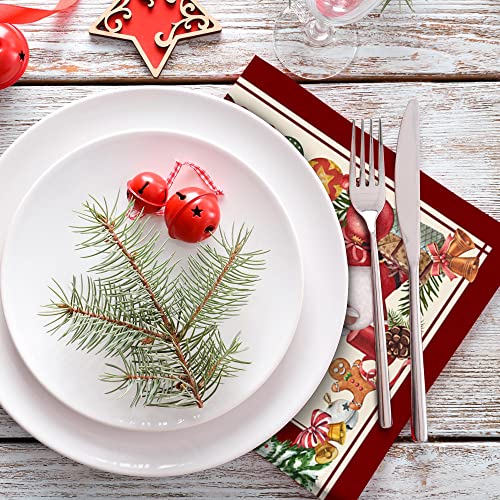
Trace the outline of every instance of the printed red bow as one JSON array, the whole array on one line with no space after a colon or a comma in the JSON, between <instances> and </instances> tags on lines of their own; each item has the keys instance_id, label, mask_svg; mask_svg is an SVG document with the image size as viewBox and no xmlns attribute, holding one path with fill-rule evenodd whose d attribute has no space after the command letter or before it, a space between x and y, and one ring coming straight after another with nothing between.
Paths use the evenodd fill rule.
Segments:
<instances>
[{"instance_id":1,"label":"printed red bow","mask_svg":"<svg viewBox=\"0 0 500 500\"><path fill-rule=\"evenodd\" d=\"M305 448L313 448L319 444L328 440L328 436L330 416L329 414L318 409L317 409L312 412L311 419L311 426L298 434L293 443Z\"/></svg>"},{"instance_id":2,"label":"printed red bow","mask_svg":"<svg viewBox=\"0 0 500 500\"><path fill-rule=\"evenodd\" d=\"M433 264L432 263L431 274L434 276L438 276L442 270L446 276L451 280L455 279L457 277L449 268L449 263L446 257L448 250L453 239L450 234L446 239L443 245L439 251L436 243L432 243L427 246L432 258Z\"/></svg>"},{"instance_id":3,"label":"printed red bow","mask_svg":"<svg viewBox=\"0 0 500 500\"><path fill-rule=\"evenodd\" d=\"M346 252L348 253L349 261L354 262L361 265L367 263L368 259L368 251L360 244L356 243L349 238L346 233L346 228L345 225L342 229L342 231L346 248Z\"/></svg>"},{"instance_id":4,"label":"printed red bow","mask_svg":"<svg viewBox=\"0 0 500 500\"><path fill-rule=\"evenodd\" d=\"M404 282L407 276L404 271L400 266L396 259L386 256L385 259L387 267L389 271L389 277L393 278L397 277L397 279L400 283Z\"/></svg>"}]
</instances>

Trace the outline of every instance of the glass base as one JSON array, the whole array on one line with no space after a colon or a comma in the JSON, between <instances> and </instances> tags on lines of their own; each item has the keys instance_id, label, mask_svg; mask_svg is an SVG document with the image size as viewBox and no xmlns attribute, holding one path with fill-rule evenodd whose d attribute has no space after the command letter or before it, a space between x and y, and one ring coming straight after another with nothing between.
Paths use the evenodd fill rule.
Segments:
<instances>
[{"instance_id":1,"label":"glass base","mask_svg":"<svg viewBox=\"0 0 500 500\"><path fill-rule=\"evenodd\" d=\"M300 78L312 80L324 80L339 74L349 65L355 56L358 46L357 34L354 28L333 28L327 25L321 25L312 17L306 18L292 8L286 8L275 22L274 35L274 45L277 56L284 67Z\"/></svg>"}]
</instances>

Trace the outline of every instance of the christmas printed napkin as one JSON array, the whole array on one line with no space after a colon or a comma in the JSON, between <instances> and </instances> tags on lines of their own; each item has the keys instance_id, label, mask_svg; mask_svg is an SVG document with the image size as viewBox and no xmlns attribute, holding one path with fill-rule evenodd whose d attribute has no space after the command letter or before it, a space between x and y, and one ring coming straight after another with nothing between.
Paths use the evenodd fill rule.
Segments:
<instances>
[{"instance_id":1,"label":"christmas printed napkin","mask_svg":"<svg viewBox=\"0 0 500 500\"><path fill-rule=\"evenodd\" d=\"M409 319L408 267L394 209L394 152L385 147L387 183L387 202L378 222L379 259L387 317L387 343L389 356L394 427L384 431L378 426L375 389L376 378L368 235L360 218L349 204L348 185L351 123L275 68L256 56L226 98L252 111L283 133L304 157L320 178L331 199L342 227L349 264L349 298L344 330L338 349L320 386L300 413L283 429L259 448L259 453L320 498L355 498L360 494L410 416ZM421 253L420 268L424 353L427 388L431 386L499 286L500 248L500 224L422 173L421 178Z\"/></svg>"}]
</instances>

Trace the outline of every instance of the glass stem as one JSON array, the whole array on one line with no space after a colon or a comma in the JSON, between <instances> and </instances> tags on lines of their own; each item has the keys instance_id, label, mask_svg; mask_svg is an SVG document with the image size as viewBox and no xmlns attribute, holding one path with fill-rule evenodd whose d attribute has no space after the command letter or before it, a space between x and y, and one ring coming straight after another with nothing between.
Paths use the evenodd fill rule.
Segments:
<instances>
[{"instance_id":1,"label":"glass stem","mask_svg":"<svg viewBox=\"0 0 500 500\"><path fill-rule=\"evenodd\" d=\"M315 18L313 18L306 22L304 28L306 39L311 45L320 46L326 46L332 43L334 37L334 33L332 29L326 24Z\"/></svg>"}]
</instances>

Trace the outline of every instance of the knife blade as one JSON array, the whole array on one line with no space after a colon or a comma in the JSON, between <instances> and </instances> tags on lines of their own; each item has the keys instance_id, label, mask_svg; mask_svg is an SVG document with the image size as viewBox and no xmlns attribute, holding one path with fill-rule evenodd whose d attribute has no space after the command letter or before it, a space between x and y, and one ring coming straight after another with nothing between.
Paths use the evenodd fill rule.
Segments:
<instances>
[{"instance_id":1,"label":"knife blade","mask_svg":"<svg viewBox=\"0 0 500 500\"><path fill-rule=\"evenodd\" d=\"M417 99L412 99L408 104L402 120L398 141L395 172L396 196L396 205L399 224L408 258L413 263L418 262L420 254L420 147L419 112Z\"/></svg>"},{"instance_id":2,"label":"knife blade","mask_svg":"<svg viewBox=\"0 0 500 500\"><path fill-rule=\"evenodd\" d=\"M420 247L420 137L418 101L413 99L409 102L402 121L398 141L395 172L395 183L396 207L399 224L408 259L410 287L410 348L411 370L411 425L413 439L418 442L424 442L428 440L425 382L420 314L419 272Z\"/></svg>"}]
</instances>

